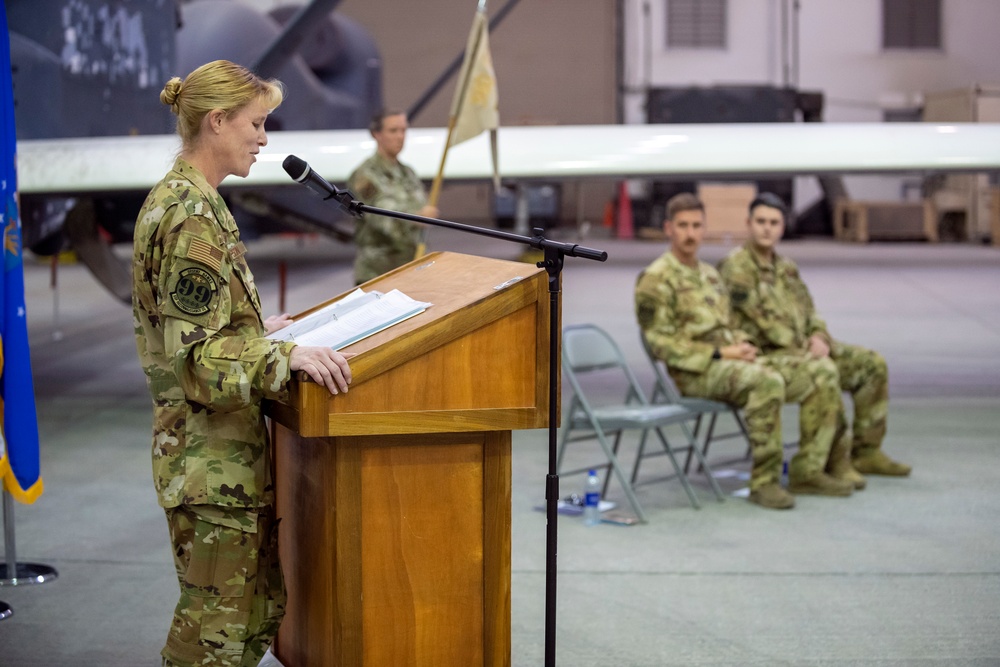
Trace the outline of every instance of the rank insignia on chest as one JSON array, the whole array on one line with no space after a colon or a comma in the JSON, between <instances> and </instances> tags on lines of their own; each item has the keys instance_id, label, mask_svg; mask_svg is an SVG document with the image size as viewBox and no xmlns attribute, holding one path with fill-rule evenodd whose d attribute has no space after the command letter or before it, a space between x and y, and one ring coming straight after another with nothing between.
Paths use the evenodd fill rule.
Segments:
<instances>
[{"instance_id":1,"label":"rank insignia on chest","mask_svg":"<svg viewBox=\"0 0 1000 667\"><path fill-rule=\"evenodd\" d=\"M209 272L197 267L189 267L181 270L175 289L170 294L172 301L179 310L190 315L202 315L208 313L219 289L214 278Z\"/></svg>"},{"instance_id":2,"label":"rank insignia on chest","mask_svg":"<svg viewBox=\"0 0 1000 667\"><path fill-rule=\"evenodd\" d=\"M229 252L230 256L233 261L238 261L246 252L246 248L245 244L241 241L240 241L229 248Z\"/></svg>"}]
</instances>

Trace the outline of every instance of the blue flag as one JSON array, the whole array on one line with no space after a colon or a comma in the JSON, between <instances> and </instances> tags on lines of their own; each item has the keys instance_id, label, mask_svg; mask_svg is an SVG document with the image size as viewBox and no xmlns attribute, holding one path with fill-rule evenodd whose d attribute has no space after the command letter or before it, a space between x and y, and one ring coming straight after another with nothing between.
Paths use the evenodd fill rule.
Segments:
<instances>
[{"instance_id":1,"label":"blue flag","mask_svg":"<svg viewBox=\"0 0 1000 667\"><path fill-rule=\"evenodd\" d=\"M2 25L0 51L0 132L0 227L3 233L3 259L0 276L0 404L3 425L0 434L0 475L4 489L20 502L32 503L42 494L43 486L40 471L38 430L27 331L20 225L16 197L16 141L9 36L5 6L0 14Z\"/></svg>"}]
</instances>

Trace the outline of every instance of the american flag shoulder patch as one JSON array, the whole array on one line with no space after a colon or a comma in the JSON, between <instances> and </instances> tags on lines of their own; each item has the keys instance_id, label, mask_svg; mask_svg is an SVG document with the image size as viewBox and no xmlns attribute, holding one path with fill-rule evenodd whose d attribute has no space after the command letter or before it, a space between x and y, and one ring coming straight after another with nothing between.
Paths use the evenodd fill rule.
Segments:
<instances>
[{"instance_id":1,"label":"american flag shoulder patch","mask_svg":"<svg viewBox=\"0 0 1000 667\"><path fill-rule=\"evenodd\" d=\"M223 251L210 243L199 238L193 238L190 242L187 254L188 258L199 262L207 266L217 272L220 270L223 256Z\"/></svg>"}]
</instances>

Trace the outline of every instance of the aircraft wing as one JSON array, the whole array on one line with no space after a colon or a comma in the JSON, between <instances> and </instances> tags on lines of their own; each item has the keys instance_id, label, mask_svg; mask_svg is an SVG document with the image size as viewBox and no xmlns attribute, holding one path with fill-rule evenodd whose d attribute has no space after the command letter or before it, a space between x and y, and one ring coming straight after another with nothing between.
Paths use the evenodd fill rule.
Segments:
<instances>
[{"instance_id":1,"label":"aircraft wing","mask_svg":"<svg viewBox=\"0 0 1000 667\"><path fill-rule=\"evenodd\" d=\"M500 173L503 178L558 180L602 177L701 180L717 178L847 174L969 172L1000 171L1000 124L880 123L755 123L751 124L701 124L504 127L497 132ZM173 135L20 141L18 147L19 190L27 194L75 194L132 190L145 192L164 175L179 150L179 139ZM229 177L223 187L257 187L293 184L280 165L287 154L296 154L333 184L343 185L352 170L374 151L374 142L366 130L272 132L248 179ZM412 166L423 180L435 177L447 133L444 128L410 128L401 159ZM452 180L484 180L492 177L487 133L450 149L444 176Z\"/></svg>"}]
</instances>

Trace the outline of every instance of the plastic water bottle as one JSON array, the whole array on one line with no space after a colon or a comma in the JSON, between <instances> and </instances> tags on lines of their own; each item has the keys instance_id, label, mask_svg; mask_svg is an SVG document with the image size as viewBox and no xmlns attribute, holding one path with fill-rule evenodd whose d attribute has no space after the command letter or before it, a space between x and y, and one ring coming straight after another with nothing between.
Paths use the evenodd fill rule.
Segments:
<instances>
[{"instance_id":1,"label":"plastic water bottle","mask_svg":"<svg viewBox=\"0 0 1000 667\"><path fill-rule=\"evenodd\" d=\"M591 469L588 473L585 484L584 493L584 504L583 521L584 525L591 526L598 525L601 521L599 508L601 487L600 480L595 470Z\"/></svg>"}]
</instances>

